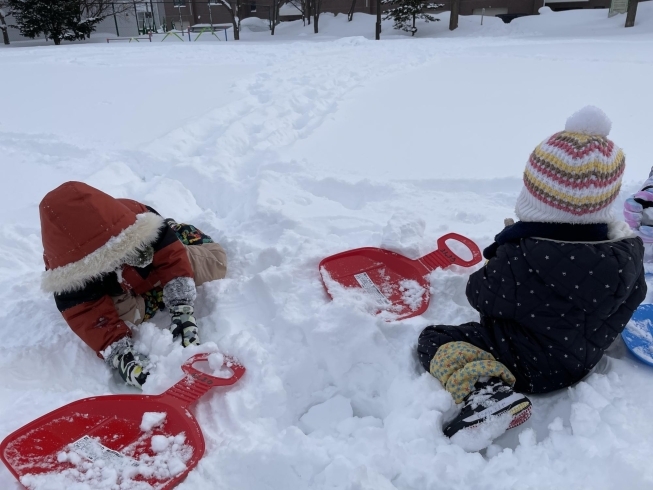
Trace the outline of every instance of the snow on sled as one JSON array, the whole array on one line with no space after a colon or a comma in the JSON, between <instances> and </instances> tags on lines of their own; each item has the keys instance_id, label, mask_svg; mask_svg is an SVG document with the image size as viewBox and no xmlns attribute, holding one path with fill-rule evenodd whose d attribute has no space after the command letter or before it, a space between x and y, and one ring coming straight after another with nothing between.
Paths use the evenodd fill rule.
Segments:
<instances>
[{"instance_id":1,"label":"snow on sled","mask_svg":"<svg viewBox=\"0 0 653 490\"><path fill-rule=\"evenodd\" d=\"M642 304L636 310L626 328L622 333L622 337L626 345L636 358L649 366L653 366L653 304Z\"/></svg>"},{"instance_id":2,"label":"snow on sled","mask_svg":"<svg viewBox=\"0 0 653 490\"><path fill-rule=\"evenodd\" d=\"M199 371L192 366L196 362L208 360L210 354L197 354L181 366L187 376L161 395L111 395L87 398L69 404L45 415L10 434L0 445L0 457L12 474L28 489L51 488L66 488L81 481L93 489L120 488L139 490L168 490L180 483L197 464L204 454L205 442L199 425L188 408L212 387L232 385L242 377L246 369L231 358L225 358L223 366L231 370L231 378L220 378Z\"/></svg>"},{"instance_id":3,"label":"snow on sled","mask_svg":"<svg viewBox=\"0 0 653 490\"><path fill-rule=\"evenodd\" d=\"M332 281L346 288L361 288L378 304L378 313L387 312L387 320L401 320L422 314L428 307L430 300L430 288L426 275L436 269L455 265L470 267L480 262L482 258L480 250L473 241L454 232L440 237L437 241L438 249L420 258L413 260L392 251L371 247L360 248L340 253L323 259L318 266L328 295L334 297L331 288L337 287ZM470 260L465 260L455 254L446 244L447 239L458 241L468 248L472 256Z\"/></svg>"}]
</instances>

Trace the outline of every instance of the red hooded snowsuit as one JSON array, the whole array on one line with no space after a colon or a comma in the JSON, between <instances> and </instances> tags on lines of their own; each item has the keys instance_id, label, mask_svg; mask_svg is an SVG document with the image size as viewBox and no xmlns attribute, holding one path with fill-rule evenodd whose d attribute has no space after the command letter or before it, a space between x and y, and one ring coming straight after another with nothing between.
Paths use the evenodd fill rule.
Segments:
<instances>
[{"instance_id":1,"label":"red hooded snowsuit","mask_svg":"<svg viewBox=\"0 0 653 490\"><path fill-rule=\"evenodd\" d=\"M193 270L186 249L174 233L154 210L138 202L127 199L117 199L81 182L67 182L46 195L39 206L46 271L42 283L43 290L54 293L57 305L70 327L79 337L99 354L115 341L131 334L127 325L120 319L111 297L126 292L139 295L179 277L193 278ZM148 245L154 248L153 262L149 265L141 268L123 264L125 257Z\"/></svg>"}]
</instances>

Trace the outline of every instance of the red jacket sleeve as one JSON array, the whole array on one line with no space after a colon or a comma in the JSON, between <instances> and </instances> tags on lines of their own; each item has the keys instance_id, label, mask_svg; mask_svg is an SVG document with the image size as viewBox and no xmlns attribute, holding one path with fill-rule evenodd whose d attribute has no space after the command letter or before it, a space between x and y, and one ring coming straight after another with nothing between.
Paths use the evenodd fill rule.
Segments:
<instances>
[{"instance_id":1,"label":"red jacket sleeve","mask_svg":"<svg viewBox=\"0 0 653 490\"><path fill-rule=\"evenodd\" d=\"M79 304L62 312L63 317L74 332L101 357L100 353L113 343L126 336L131 336L131 331L119 317L113 301L108 294L99 299Z\"/></svg>"}]
</instances>

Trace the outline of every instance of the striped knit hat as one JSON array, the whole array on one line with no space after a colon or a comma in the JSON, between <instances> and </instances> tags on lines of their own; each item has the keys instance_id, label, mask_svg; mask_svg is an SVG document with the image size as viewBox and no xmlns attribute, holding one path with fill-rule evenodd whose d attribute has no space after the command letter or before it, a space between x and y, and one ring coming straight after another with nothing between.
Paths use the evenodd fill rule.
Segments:
<instances>
[{"instance_id":1,"label":"striped knit hat","mask_svg":"<svg viewBox=\"0 0 653 490\"><path fill-rule=\"evenodd\" d=\"M515 212L521 221L560 223L608 223L614 220L611 205L618 195L625 166L625 157L623 151L607 138L611 128L611 122L601 109L588 105L567 119L565 131L555 134L541 143L531 154L524 173L524 187L517 201Z\"/></svg>"}]
</instances>

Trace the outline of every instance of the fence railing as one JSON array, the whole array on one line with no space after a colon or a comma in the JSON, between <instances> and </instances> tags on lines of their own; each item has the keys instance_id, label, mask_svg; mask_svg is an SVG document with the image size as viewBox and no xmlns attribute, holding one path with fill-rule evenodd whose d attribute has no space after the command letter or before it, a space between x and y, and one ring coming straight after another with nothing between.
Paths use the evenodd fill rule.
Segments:
<instances>
[{"instance_id":1,"label":"fence railing","mask_svg":"<svg viewBox=\"0 0 653 490\"><path fill-rule=\"evenodd\" d=\"M114 17L116 33L119 38L121 26L117 18L124 17L136 18L137 35L143 35L149 32L166 32L170 30L182 30L189 26L197 24L218 24L227 22L230 18L227 7L217 0L117 0L111 3L113 12L109 11L109 15ZM274 0L240 0L240 9L237 15L242 19L253 15L267 19ZM92 0L87 5L94 5ZM107 5L106 0L102 4Z\"/></svg>"}]
</instances>

